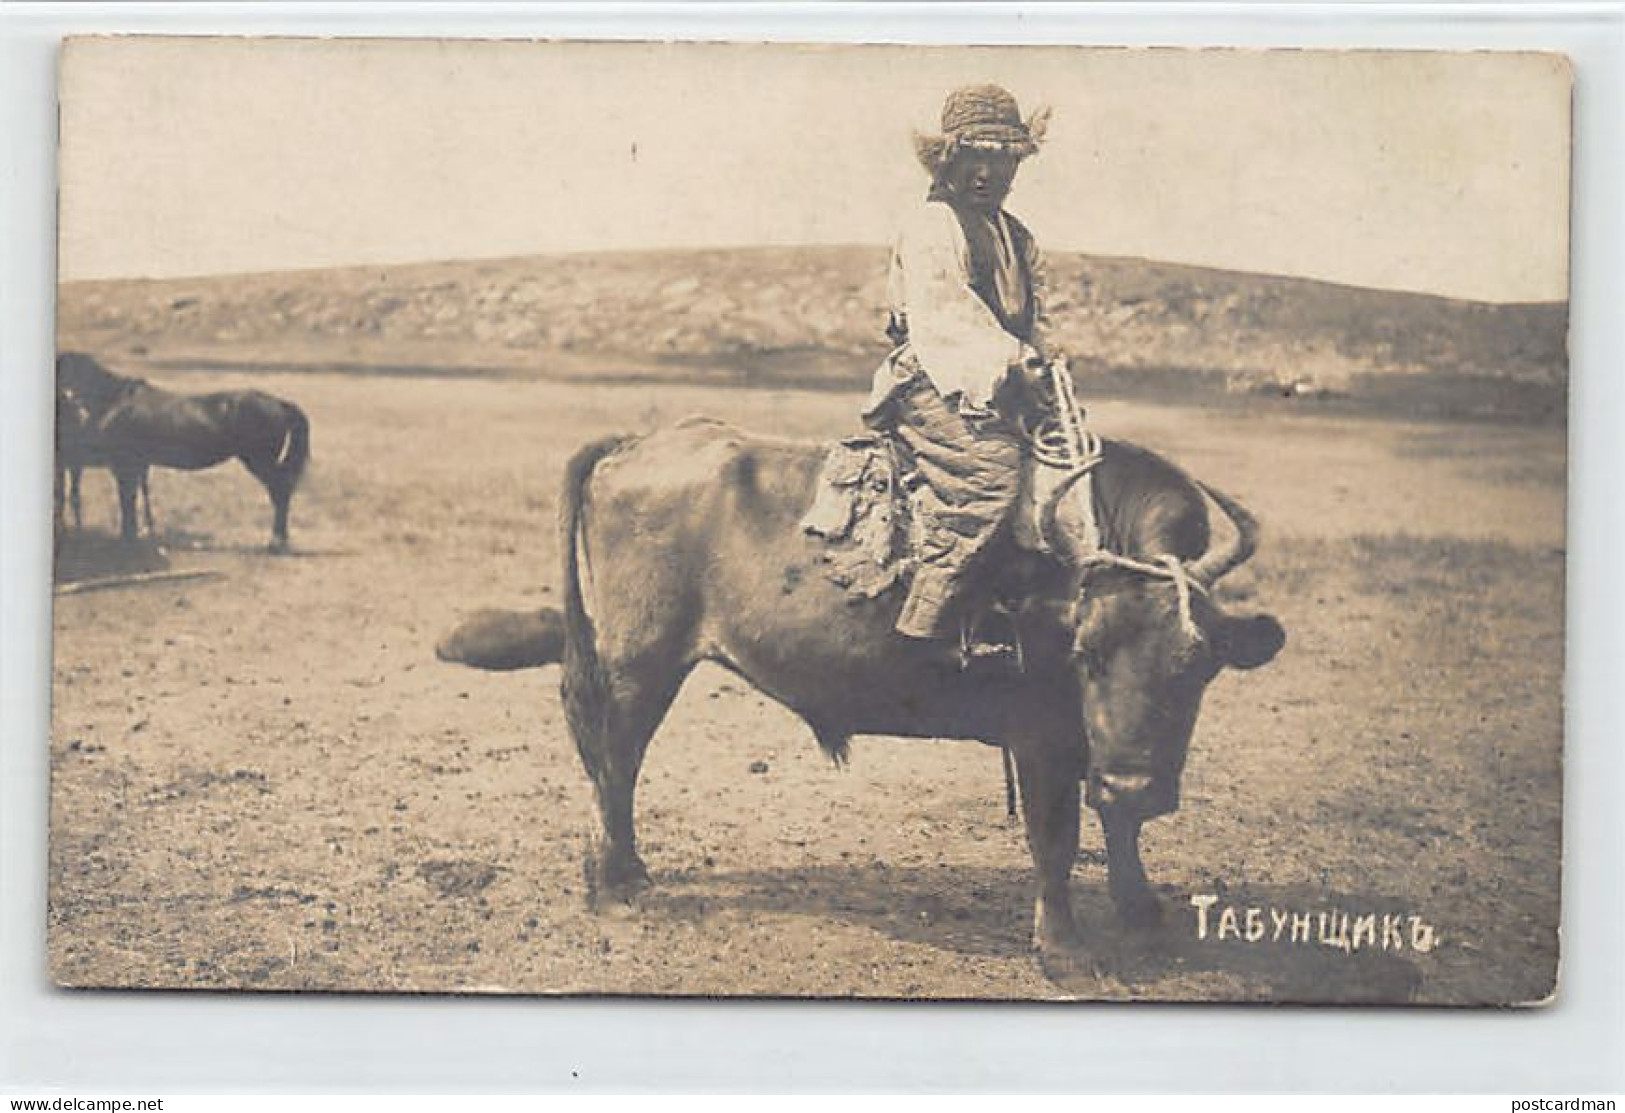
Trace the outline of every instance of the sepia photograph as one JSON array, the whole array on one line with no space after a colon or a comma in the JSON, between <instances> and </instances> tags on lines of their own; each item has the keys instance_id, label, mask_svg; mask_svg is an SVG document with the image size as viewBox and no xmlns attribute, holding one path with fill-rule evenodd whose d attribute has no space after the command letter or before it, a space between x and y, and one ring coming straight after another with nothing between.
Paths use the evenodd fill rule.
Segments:
<instances>
[{"instance_id":1,"label":"sepia photograph","mask_svg":"<svg viewBox=\"0 0 1625 1113\"><path fill-rule=\"evenodd\" d=\"M1551 53L120 36L71 38L61 47L48 958L60 987L218 991L1541 1006L1561 997L1571 65Z\"/></svg>"}]
</instances>

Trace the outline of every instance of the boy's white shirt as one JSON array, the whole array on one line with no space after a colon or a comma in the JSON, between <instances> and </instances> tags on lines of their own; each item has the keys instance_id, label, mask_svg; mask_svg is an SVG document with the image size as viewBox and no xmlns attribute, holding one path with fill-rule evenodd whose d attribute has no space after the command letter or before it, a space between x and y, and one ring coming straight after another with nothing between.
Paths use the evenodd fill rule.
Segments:
<instances>
[{"instance_id":1,"label":"boy's white shirt","mask_svg":"<svg viewBox=\"0 0 1625 1113\"><path fill-rule=\"evenodd\" d=\"M970 285L969 247L957 216L947 204L928 201L906 219L894 248L888 278L888 293L894 311L906 316L909 344L927 376L945 398L958 394L963 404L984 410L1010 365L1021 360L1027 347L1021 339L1006 331L992 311ZM1034 299L1038 299L1041 268L1035 247L1025 260L1018 259L1007 215L1000 209L992 219L1007 274L1000 277L1000 286L1021 281L1023 263Z\"/></svg>"}]
</instances>

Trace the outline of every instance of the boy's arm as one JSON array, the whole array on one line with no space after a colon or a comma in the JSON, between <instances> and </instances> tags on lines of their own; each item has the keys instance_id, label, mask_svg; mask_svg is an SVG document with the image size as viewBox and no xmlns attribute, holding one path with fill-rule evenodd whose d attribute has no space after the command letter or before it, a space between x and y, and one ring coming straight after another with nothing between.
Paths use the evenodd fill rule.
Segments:
<instances>
[{"instance_id":1,"label":"boy's arm","mask_svg":"<svg viewBox=\"0 0 1625 1113\"><path fill-rule=\"evenodd\" d=\"M945 397L958 392L973 406L985 407L1010 366L1021 361L1022 341L1005 331L989 308L969 285L957 219L946 206L934 204L905 230L898 251L904 284L909 341L927 375Z\"/></svg>"}]
</instances>

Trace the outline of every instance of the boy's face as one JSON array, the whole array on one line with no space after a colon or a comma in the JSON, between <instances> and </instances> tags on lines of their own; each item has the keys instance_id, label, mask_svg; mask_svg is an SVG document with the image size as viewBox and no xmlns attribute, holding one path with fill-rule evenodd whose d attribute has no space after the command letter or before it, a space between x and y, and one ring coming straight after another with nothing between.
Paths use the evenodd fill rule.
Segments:
<instances>
[{"instance_id":1,"label":"boy's face","mask_svg":"<svg viewBox=\"0 0 1625 1113\"><path fill-rule=\"evenodd\" d=\"M1009 192L1019 163L1019 157L1012 152L999 150L960 149L944 171L943 181L955 202L977 211L992 212L1001 207Z\"/></svg>"}]
</instances>

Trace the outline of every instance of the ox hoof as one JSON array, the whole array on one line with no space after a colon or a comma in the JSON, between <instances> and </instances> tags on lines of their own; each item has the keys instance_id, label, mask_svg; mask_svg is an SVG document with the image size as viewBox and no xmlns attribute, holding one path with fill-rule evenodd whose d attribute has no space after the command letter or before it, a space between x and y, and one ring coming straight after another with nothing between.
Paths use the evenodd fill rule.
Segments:
<instances>
[{"instance_id":1,"label":"ox hoof","mask_svg":"<svg viewBox=\"0 0 1625 1113\"><path fill-rule=\"evenodd\" d=\"M1082 933L1071 916L1059 917L1048 914L1041 908L1035 922L1033 937L1033 947L1044 963L1052 960L1058 963L1074 961L1086 955Z\"/></svg>"},{"instance_id":2,"label":"ox hoof","mask_svg":"<svg viewBox=\"0 0 1625 1113\"><path fill-rule=\"evenodd\" d=\"M1039 946L1037 954L1040 969L1047 979L1064 988L1071 983L1082 981L1097 982L1105 976L1105 972L1098 958L1088 952L1079 943L1065 946Z\"/></svg>"},{"instance_id":3,"label":"ox hoof","mask_svg":"<svg viewBox=\"0 0 1625 1113\"><path fill-rule=\"evenodd\" d=\"M596 850L588 850L583 867L589 908L596 910L606 905L627 905L652 884L647 868L635 854L602 853Z\"/></svg>"},{"instance_id":4,"label":"ox hoof","mask_svg":"<svg viewBox=\"0 0 1625 1113\"><path fill-rule=\"evenodd\" d=\"M271 555L286 555L290 550L290 542L285 538L273 538L268 545L267 550Z\"/></svg>"},{"instance_id":5,"label":"ox hoof","mask_svg":"<svg viewBox=\"0 0 1625 1113\"><path fill-rule=\"evenodd\" d=\"M1113 897L1118 919L1126 927L1137 929L1150 929L1160 927L1164 921L1164 908L1159 898L1150 889L1143 889L1132 893Z\"/></svg>"}]
</instances>

